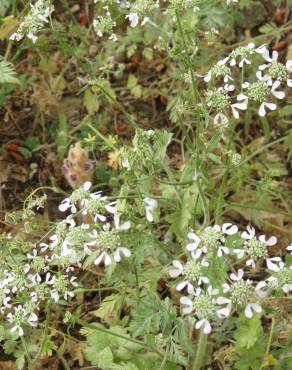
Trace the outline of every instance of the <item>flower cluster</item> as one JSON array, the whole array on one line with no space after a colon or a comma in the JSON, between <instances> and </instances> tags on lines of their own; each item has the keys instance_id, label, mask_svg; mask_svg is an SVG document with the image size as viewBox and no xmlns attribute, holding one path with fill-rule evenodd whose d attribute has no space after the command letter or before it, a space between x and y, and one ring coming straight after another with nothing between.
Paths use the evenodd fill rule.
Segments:
<instances>
[{"instance_id":1,"label":"flower cluster","mask_svg":"<svg viewBox=\"0 0 292 370\"><path fill-rule=\"evenodd\" d=\"M292 80L288 77L292 70L292 61L288 60L286 66L278 61L278 53L274 50L271 57L268 48L264 45L256 48L252 42L247 45L239 47L231 52L228 56L221 60L213 67L208 71L204 77L204 81L209 84L211 88L206 92L206 102L210 109L215 112L214 121L216 125L227 125L229 121L230 110L235 119L239 119L239 114L238 110L246 110L249 104L254 103L258 104L258 112L261 117L266 116L266 109L274 111L277 107L274 99L283 99L286 94L282 91L278 90L282 83L286 83L288 87L292 87ZM258 69L253 79L249 81L242 81L237 87L236 78L233 74L240 69L243 78L246 65L258 65ZM259 64L257 60L259 57L268 63ZM224 82L218 87L215 85L218 80Z\"/></svg>"},{"instance_id":2,"label":"flower cluster","mask_svg":"<svg viewBox=\"0 0 292 370\"><path fill-rule=\"evenodd\" d=\"M187 314L194 314L196 321L195 327L203 330L205 334L210 334L212 322L226 318L234 312L242 313L249 319L256 313L262 312L262 303L267 296L275 290L289 293L292 289L292 266L287 266L281 257L269 257L268 248L274 246L277 242L276 237L272 236L267 239L265 235L260 235L257 239L254 227L248 226L244 232L239 232L238 227L230 223L208 227L197 233L192 231L188 233L189 242L186 247L188 252L186 263L178 260L173 261L169 273L171 277L175 279L177 291L186 292L188 296L182 296L180 301L183 306L182 313ZM242 258L242 263L246 262L247 269L254 269L257 262L266 261L266 277L259 282L246 277L249 273L240 268L236 271L232 270L222 286L216 289L212 288L212 265L224 258L224 263L231 267L236 258ZM286 250L291 251L292 246L288 246Z\"/></svg>"},{"instance_id":3,"label":"flower cluster","mask_svg":"<svg viewBox=\"0 0 292 370\"><path fill-rule=\"evenodd\" d=\"M36 326L39 319L38 313L46 301L56 303L72 298L77 284L77 277L73 275L76 267L92 264L99 265L103 263L106 266L121 262L122 259L131 257L131 253L126 236L130 233L131 225L129 221L121 222L122 215L117 201L110 201L100 192L90 192L91 182L85 182L82 186L76 189L59 204L59 211L67 213L66 217L57 223L47 242L31 243L9 234L1 238L1 244L5 242L6 257L2 259L0 266L0 309L2 316L6 318L12 331L21 337L27 328ZM144 217L150 222L154 221L154 214L159 203L154 199L148 197L140 201L144 209ZM46 199L44 195L38 200L31 200L28 204L29 210L41 207Z\"/></svg>"},{"instance_id":4,"label":"flower cluster","mask_svg":"<svg viewBox=\"0 0 292 370\"><path fill-rule=\"evenodd\" d=\"M13 40L19 41L26 36L31 39L34 44L37 39L37 34L43 27L45 23L48 23L48 19L54 10L54 7L51 0L38 0L34 5L30 4L31 8L29 13L25 16L17 31L10 36L10 39Z\"/></svg>"}]
</instances>

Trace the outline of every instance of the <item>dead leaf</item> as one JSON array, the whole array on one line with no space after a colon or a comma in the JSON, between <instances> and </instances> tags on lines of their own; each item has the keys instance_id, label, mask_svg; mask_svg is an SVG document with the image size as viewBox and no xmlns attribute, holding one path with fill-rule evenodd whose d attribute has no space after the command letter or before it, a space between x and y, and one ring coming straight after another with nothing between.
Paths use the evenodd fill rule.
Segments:
<instances>
[{"instance_id":1,"label":"dead leaf","mask_svg":"<svg viewBox=\"0 0 292 370\"><path fill-rule=\"evenodd\" d=\"M16 367L15 362L11 361L0 361L0 370L16 370Z\"/></svg>"},{"instance_id":2,"label":"dead leaf","mask_svg":"<svg viewBox=\"0 0 292 370\"><path fill-rule=\"evenodd\" d=\"M119 165L119 160L120 154L119 150L116 150L109 153L108 158L107 164L112 168L115 170L117 170Z\"/></svg>"},{"instance_id":3,"label":"dead leaf","mask_svg":"<svg viewBox=\"0 0 292 370\"><path fill-rule=\"evenodd\" d=\"M68 339L67 344L67 349L73 361L73 362L78 361L79 366L83 366L84 362L83 349L83 344L80 342L75 341L70 339Z\"/></svg>"}]
</instances>

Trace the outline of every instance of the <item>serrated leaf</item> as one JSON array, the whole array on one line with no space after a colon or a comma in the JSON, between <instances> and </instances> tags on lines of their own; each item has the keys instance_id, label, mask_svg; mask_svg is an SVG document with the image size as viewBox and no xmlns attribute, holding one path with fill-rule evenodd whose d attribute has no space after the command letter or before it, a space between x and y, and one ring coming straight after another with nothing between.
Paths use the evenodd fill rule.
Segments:
<instances>
[{"instance_id":1,"label":"serrated leaf","mask_svg":"<svg viewBox=\"0 0 292 370\"><path fill-rule=\"evenodd\" d=\"M131 89L131 94L136 98L140 98L142 95L142 89L141 85L136 85L135 87Z\"/></svg>"},{"instance_id":2,"label":"serrated leaf","mask_svg":"<svg viewBox=\"0 0 292 370\"><path fill-rule=\"evenodd\" d=\"M84 96L84 98L83 103L85 107L90 115L94 113L98 112L100 105L98 97L94 94L92 93L90 88L89 88L85 91Z\"/></svg>"},{"instance_id":3,"label":"serrated leaf","mask_svg":"<svg viewBox=\"0 0 292 370\"><path fill-rule=\"evenodd\" d=\"M16 28L18 24L18 22L16 18L12 15L6 17L1 21L0 32L0 40L2 41L6 39ZM3 5L0 5L0 15L1 13L1 6ZM1 4L3 1L4 0L1 0Z\"/></svg>"},{"instance_id":4,"label":"serrated leaf","mask_svg":"<svg viewBox=\"0 0 292 370\"><path fill-rule=\"evenodd\" d=\"M122 295L116 294L107 297L103 300L98 310L94 311L94 315L104 320L106 323L111 324L116 324L119 320L120 315L124 299Z\"/></svg>"},{"instance_id":5,"label":"serrated leaf","mask_svg":"<svg viewBox=\"0 0 292 370\"><path fill-rule=\"evenodd\" d=\"M4 60L0 62L0 83L3 83L20 84L20 82L16 76L16 70L15 72L13 65L9 62Z\"/></svg>"},{"instance_id":6,"label":"serrated leaf","mask_svg":"<svg viewBox=\"0 0 292 370\"><path fill-rule=\"evenodd\" d=\"M127 86L130 90L134 88L137 84L138 82L137 78L133 75L131 75L133 74L129 75L128 79Z\"/></svg>"},{"instance_id":7,"label":"serrated leaf","mask_svg":"<svg viewBox=\"0 0 292 370\"><path fill-rule=\"evenodd\" d=\"M151 48L144 48L143 52L143 56L144 56L146 60L150 61L153 60L153 49Z\"/></svg>"},{"instance_id":8,"label":"serrated leaf","mask_svg":"<svg viewBox=\"0 0 292 370\"><path fill-rule=\"evenodd\" d=\"M252 318L249 319L244 316L240 318L238 324L238 328L235 333L234 336L236 340L236 347L240 349L248 349L252 347L262 335L263 331L260 318L260 314L254 314Z\"/></svg>"},{"instance_id":9,"label":"serrated leaf","mask_svg":"<svg viewBox=\"0 0 292 370\"><path fill-rule=\"evenodd\" d=\"M57 145L58 153L59 154L61 158L63 158L67 149L68 141L68 125L65 114L60 113L58 117L58 126L55 141Z\"/></svg>"},{"instance_id":10,"label":"serrated leaf","mask_svg":"<svg viewBox=\"0 0 292 370\"><path fill-rule=\"evenodd\" d=\"M58 75L60 76L54 77L51 76L49 80L51 89L53 93L54 93L58 96L62 95L62 93L66 86L66 82L63 76L62 75Z\"/></svg>"}]
</instances>

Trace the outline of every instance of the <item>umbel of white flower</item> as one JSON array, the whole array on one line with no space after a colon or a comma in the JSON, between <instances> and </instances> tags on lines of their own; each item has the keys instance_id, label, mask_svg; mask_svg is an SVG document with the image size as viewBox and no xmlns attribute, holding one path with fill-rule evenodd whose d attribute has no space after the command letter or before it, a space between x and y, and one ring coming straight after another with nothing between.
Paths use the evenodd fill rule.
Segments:
<instances>
[{"instance_id":1,"label":"umbel of white flower","mask_svg":"<svg viewBox=\"0 0 292 370\"><path fill-rule=\"evenodd\" d=\"M39 0L34 4L30 4L31 8L28 14L24 18L19 27L17 31L10 36L10 39L13 40L19 41L26 36L27 37L32 40L33 43L35 43L37 39L37 33L43 28L44 24L48 23L48 19L54 10L54 7L51 0Z\"/></svg>"}]
</instances>

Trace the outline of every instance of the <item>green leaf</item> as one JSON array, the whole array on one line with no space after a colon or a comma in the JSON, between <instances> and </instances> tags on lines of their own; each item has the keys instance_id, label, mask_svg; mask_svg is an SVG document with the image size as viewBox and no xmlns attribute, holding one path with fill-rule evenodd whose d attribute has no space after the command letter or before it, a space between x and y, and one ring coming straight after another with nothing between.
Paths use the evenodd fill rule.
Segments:
<instances>
[{"instance_id":1,"label":"green leaf","mask_svg":"<svg viewBox=\"0 0 292 370\"><path fill-rule=\"evenodd\" d=\"M15 84L20 84L20 82L18 78L16 78L16 70L15 72L13 65L9 62L4 60L0 62L0 84L8 83Z\"/></svg>"},{"instance_id":2,"label":"green leaf","mask_svg":"<svg viewBox=\"0 0 292 370\"><path fill-rule=\"evenodd\" d=\"M57 145L58 150L58 154L59 154L61 158L63 158L67 149L68 143L68 125L65 114L60 113L58 117L58 126L55 141Z\"/></svg>"},{"instance_id":3,"label":"green leaf","mask_svg":"<svg viewBox=\"0 0 292 370\"><path fill-rule=\"evenodd\" d=\"M99 109L100 105L98 97L94 94L92 93L90 88L89 88L85 91L84 95L84 99L83 103L85 107L90 115L97 112Z\"/></svg>"},{"instance_id":4,"label":"green leaf","mask_svg":"<svg viewBox=\"0 0 292 370\"><path fill-rule=\"evenodd\" d=\"M20 351L20 350L15 353L15 357L17 357L15 364L16 364L17 369L22 370L24 368L25 364L25 355L24 351Z\"/></svg>"},{"instance_id":5,"label":"green leaf","mask_svg":"<svg viewBox=\"0 0 292 370\"><path fill-rule=\"evenodd\" d=\"M238 328L235 333L234 336L236 340L236 348L243 349L248 349L252 347L263 334L263 331L260 318L262 316L259 314L254 314L252 318L249 319L244 316L240 317L238 324Z\"/></svg>"},{"instance_id":6,"label":"green leaf","mask_svg":"<svg viewBox=\"0 0 292 370\"><path fill-rule=\"evenodd\" d=\"M30 150L26 148L22 147L19 147L19 150L22 155L27 159L31 158L31 154L32 155Z\"/></svg>"},{"instance_id":7,"label":"green leaf","mask_svg":"<svg viewBox=\"0 0 292 370\"><path fill-rule=\"evenodd\" d=\"M168 297L164 300L160 300L157 296L152 296L145 300L141 303L133 313L133 319L131 323L131 327L133 331L135 336L139 335L144 334L163 332L168 332L172 329L173 323L176 319L176 310Z\"/></svg>"},{"instance_id":8,"label":"green leaf","mask_svg":"<svg viewBox=\"0 0 292 370\"><path fill-rule=\"evenodd\" d=\"M123 295L118 294L114 294L107 297L103 300L98 310L94 311L95 316L96 316L104 320L106 323L111 324L116 324L119 320L121 312L124 299Z\"/></svg>"},{"instance_id":9,"label":"green leaf","mask_svg":"<svg viewBox=\"0 0 292 370\"><path fill-rule=\"evenodd\" d=\"M127 86L129 89L133 89L137 84L138 82L137 78L133 75L131 75L133 74L129 75L128 79Z\"/></svg>"},{"instance_id":10,"label":"green leaf","mask_svg":"<svg viewBox=\"0 0 292 370\"><path fill-rule=\"evenodd\" d=\"M102 350L103 351L98 352L97 361L97 362L93 364L96 365L99 367L100 367L105 370L110 367L113 363L114 358L111 350L110 347L107 347Z\"/></svg>"},{"instance_id":11,"label":"green leaf","mask_svg":"<svg viewBox=\"0 0 292 370\"><path fill-rule=\"evenodd\" d=\"M153 60L153 49L151 48L145 47L147 48L144 48L143 52L143 56L144 56L146 60L150 61Z\"/></svg>"},{"instance_id":12,"label":"green leaf","mask_svg":"<svg viewBox=\"0 0 292 370\"><path fill-rule=\"evenodd\" d=\"M26 146L31 150L35 150L36 149L40 146L40 142L38 137L33 136L29 136L25 141Z\"/></svg>"}]
</instances>

